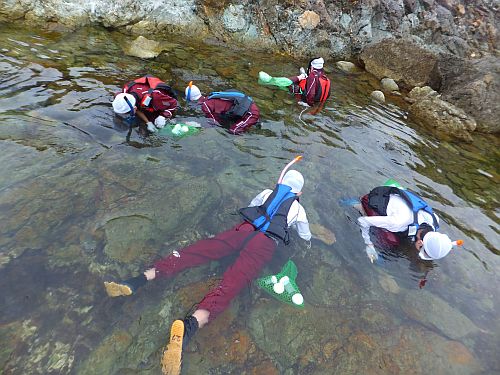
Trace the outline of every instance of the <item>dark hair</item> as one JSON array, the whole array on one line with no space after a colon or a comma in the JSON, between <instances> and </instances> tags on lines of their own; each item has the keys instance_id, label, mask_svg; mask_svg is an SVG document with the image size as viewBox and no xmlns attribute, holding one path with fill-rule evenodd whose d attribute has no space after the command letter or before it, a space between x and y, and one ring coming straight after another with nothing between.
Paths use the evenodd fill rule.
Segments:
<instances>
[{"instance_id":1,"label":"dark hair","mask_svg":"<svg viewBox=\"0 0 500 375\"><path fill-rule=\"evenodd\" d=\"M424 223L419 226L420 234L420 238L422 241L424 237L427 233L432 232L435 230L429 224L425 223Z\"/></svg>"}]
</instances>

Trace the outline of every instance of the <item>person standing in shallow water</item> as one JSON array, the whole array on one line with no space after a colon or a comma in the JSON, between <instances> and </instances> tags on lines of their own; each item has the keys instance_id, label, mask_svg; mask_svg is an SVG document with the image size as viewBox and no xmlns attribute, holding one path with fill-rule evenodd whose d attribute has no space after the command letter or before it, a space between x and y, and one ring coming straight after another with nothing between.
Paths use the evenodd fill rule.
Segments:
<instances>
[{"instance_id":1,"label":"person standing in shallow water","mask_svg":"<svg viewBox=\"0 0 500 375\"><path fill-rule=\"evenodd\" d=\"M122 92L117 94L114 99L112 104L114 112L119 116L125 119L131 129L136 116L145 123L148 131L152 133L166 125L167 120L173 117L178 107L175 91L173 89L158 78L150 75L146 75L124 85Z\"/></svg>"},{"instance_id":2,"label":"person standing in shallow water","mask_svg":"<svg viewBox=\"0 0 500 375\"><path fill-rule=\"evenodd\" d=\"M271 259L279 243L287 245L289 241L289 227L294 228L302 239L309 242L306 247L310 248L311 233L305 210L298 200L302 193L304 179L301 173L293 169L285 173L285 168L274 190L266 189L256 196L247 207L239 209L244 221L230 229L218 234L214 238L203 239L156 262L142 274L122 282L104 282L106 290L110 297L131 295L148 282L163 277L171 277L188 268L204 264L238 252L238 258L225 272L219 285L204 297L193 314L181 320L174 321L171 332L171 341L164 357L168 363L180 363L181 351L197 330L213 320L227 308L234 297L260 273L262 269Z\"/></svg>"},{"instance_id":3,"label":"person standing in shallow water","mask_svg":"<svg viewBox=\"0 0 500 375\"><path fill-rule=\"evenodd\" d=\"M227 128L229 133L235 135L240 134L248 130L259 121L260 115L259 109L253 100L248 96L243 93L233 90L211 93L206 97L202 95L198 87L191 83L185 90L186 101L200 105L202 110L207 118L211 120L217 125Z\"/></svg>"},{"instance_id":4,"label":"person standing in shallow water","mask_svg":"<svg viewBox=\"0 0 500 375\"><path fill-rule=\"evenodd\" d=\"M370 228L374 227L379 229L376 235L378 242L385 247L395 247L399 245L401 237L408 237L414 241L414 246L418 253L419 258L425 260L436 260L445 257L451 250L454 245L461 245L461 240L452 242L447 235L437 232L439 228L439 218L425 201L410 191L393 186L381 186L373 189L361 198L361 202L352 202L353 206L364 215L358 218L362 236L366 245L366 253L372 262L378 259L378 255L370 236Z\"/></svg>"},{"instance_id":5,"label":"person standing in shallow water","mask_svg":"<svg viewBox=\"0 0 500 375\"><path fill-rule=\"evenodd\" d=\"M323 69L324 63L324 59L320 57L310 60L307 71L307 73L302 67L300 76L294 76L289 78L293 83L290 87L290 91L296 95L297 100L310 106L312 106L318 103L323 103L330 97L330 79L325 74Z\"/></svg>"}]
</instances>

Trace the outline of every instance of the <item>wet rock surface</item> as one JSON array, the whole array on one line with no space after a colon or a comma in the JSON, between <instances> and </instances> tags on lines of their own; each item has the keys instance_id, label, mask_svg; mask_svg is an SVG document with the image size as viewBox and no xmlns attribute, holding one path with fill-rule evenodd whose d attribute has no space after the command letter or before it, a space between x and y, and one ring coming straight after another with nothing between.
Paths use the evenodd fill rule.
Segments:
<instances>
[{"instance_id":1,"label":"wet rock surface","mask_svg":"<svg viewBox=\"0 0 500 375\"><path fill-rule=\"evenodd\" d=\"M368 46L364 48L360 55L360 59L364 64L365 69L380 79L389 77L403 84L408 88L429 85L432 87L436 87L435 67L437 63L438 57L436 53L415 40L410 38L404 39L386 39ZM392 63L387 64L388 60Z\"/></svg>"},{"instance_id":2,"label":"wet rock surface","mask_svg":"<svg viewBox=\"0 0 500 375\"><path fill-rule=\"evenodd\" d=\"M470 141L472 138L470 133L476 129L476 121L459 108L441 99L439 94L426 85L424 88L414 88L408 95L409 99L415 102L409 106L409 113L425 125L429 127L438 129L458 138Z\"/></svg>"},{"instance_id":3,"label":"wet rock surface","mask_svg":"<svg viewBox=\"0 0 500 375\"><path fill-rule=\"evenodd\" d=\"M497 57L491 56L469 61L448 56L447 58L440 61L439 70L442 77L441 84L439 90L442 94L442 98L462 109L476 120L477 124L477 131L489 133L498 133L500 129L499 121L495 120L499 118L500 114L500 107L496 104L500 102L500 61Z\"/></svg>"}]
</instances>

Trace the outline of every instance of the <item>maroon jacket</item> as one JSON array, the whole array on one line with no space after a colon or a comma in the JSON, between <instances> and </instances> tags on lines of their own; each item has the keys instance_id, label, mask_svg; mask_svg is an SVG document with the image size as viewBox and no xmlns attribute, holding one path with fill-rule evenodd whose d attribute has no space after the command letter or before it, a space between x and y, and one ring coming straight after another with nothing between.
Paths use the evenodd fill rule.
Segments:
<instances>
[{"instance_id":1,"label":"maroon jacket","mask_svg":"<svg viewBox=\"0 0 500 375\"><path fill-rule=\"evenodd\" d=\"M215 121L220 126L223 122L221 115L228 111L232 107L232 103L230 100L220 99L207 99L206 97L202 96L198 101L206 117ZM241 134L258 122L260 115L259 109L255 103L252 103L247 114L240 118L233 124L231 124L228 131L232 134Z\"/></svg>"},{"instance_id":2,"label":"maroon jacket","mask_svg":"<svg viewBox=\"0 0 500 375\"><path fill-rule=\"evenodd\" d=\"M129 89L123 91L133 95L136 99L136 107L147 116L151 121L160 115L166 118L171 118L178 107L178 103L176 99L170 96L160 88L152 91L151 95L151 101L147 107L142 102L150 87L144 83L136 83ZM128 83L125 87L128 87Z\"/></svg>"},{"instance_id":3,"label":"maroon jacket","mask_svg":"<svg viewBox=\"0 0 500 375\"><path fill-rule=\"evenodd\" d=\"M319 90L321 90L319 77L323 75L326 77L323 69L315 69L311 67L309 74L305 80L299 81L297 76L290 77L289 79L293 81L294 85L294 93L300 93L299 86L303 93L300 99L306 102L308 105L313 106L317 102L316 98Z\"/></svg>"}]
</instances>

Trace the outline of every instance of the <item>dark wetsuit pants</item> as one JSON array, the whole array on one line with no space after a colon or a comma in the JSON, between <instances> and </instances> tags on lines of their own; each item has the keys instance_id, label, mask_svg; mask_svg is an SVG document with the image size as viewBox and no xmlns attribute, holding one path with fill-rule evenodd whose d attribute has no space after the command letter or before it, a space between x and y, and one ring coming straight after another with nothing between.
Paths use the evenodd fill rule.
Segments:
<instances>
[{"instance_id":1,"label":"dark wetsuit pants","mask_svg":"<svg viewBox=\"0 0 500 375\"><path fill-rule=\"evenodd\" d=\"M154 266L161 276L172 276L188 268L204 264L239 252L239 257L235 261L225 272L219 285L207 294L197 308L210 311L209 321L211 321L228 307L232 299L246 286L259 275L264 265L270 261L276 248L276 242L261 232L255 230L251 224L244 222L211 238L201 240L178 251L181 256L171 255L156 262Z\"/></svg>"}]
</instances>

